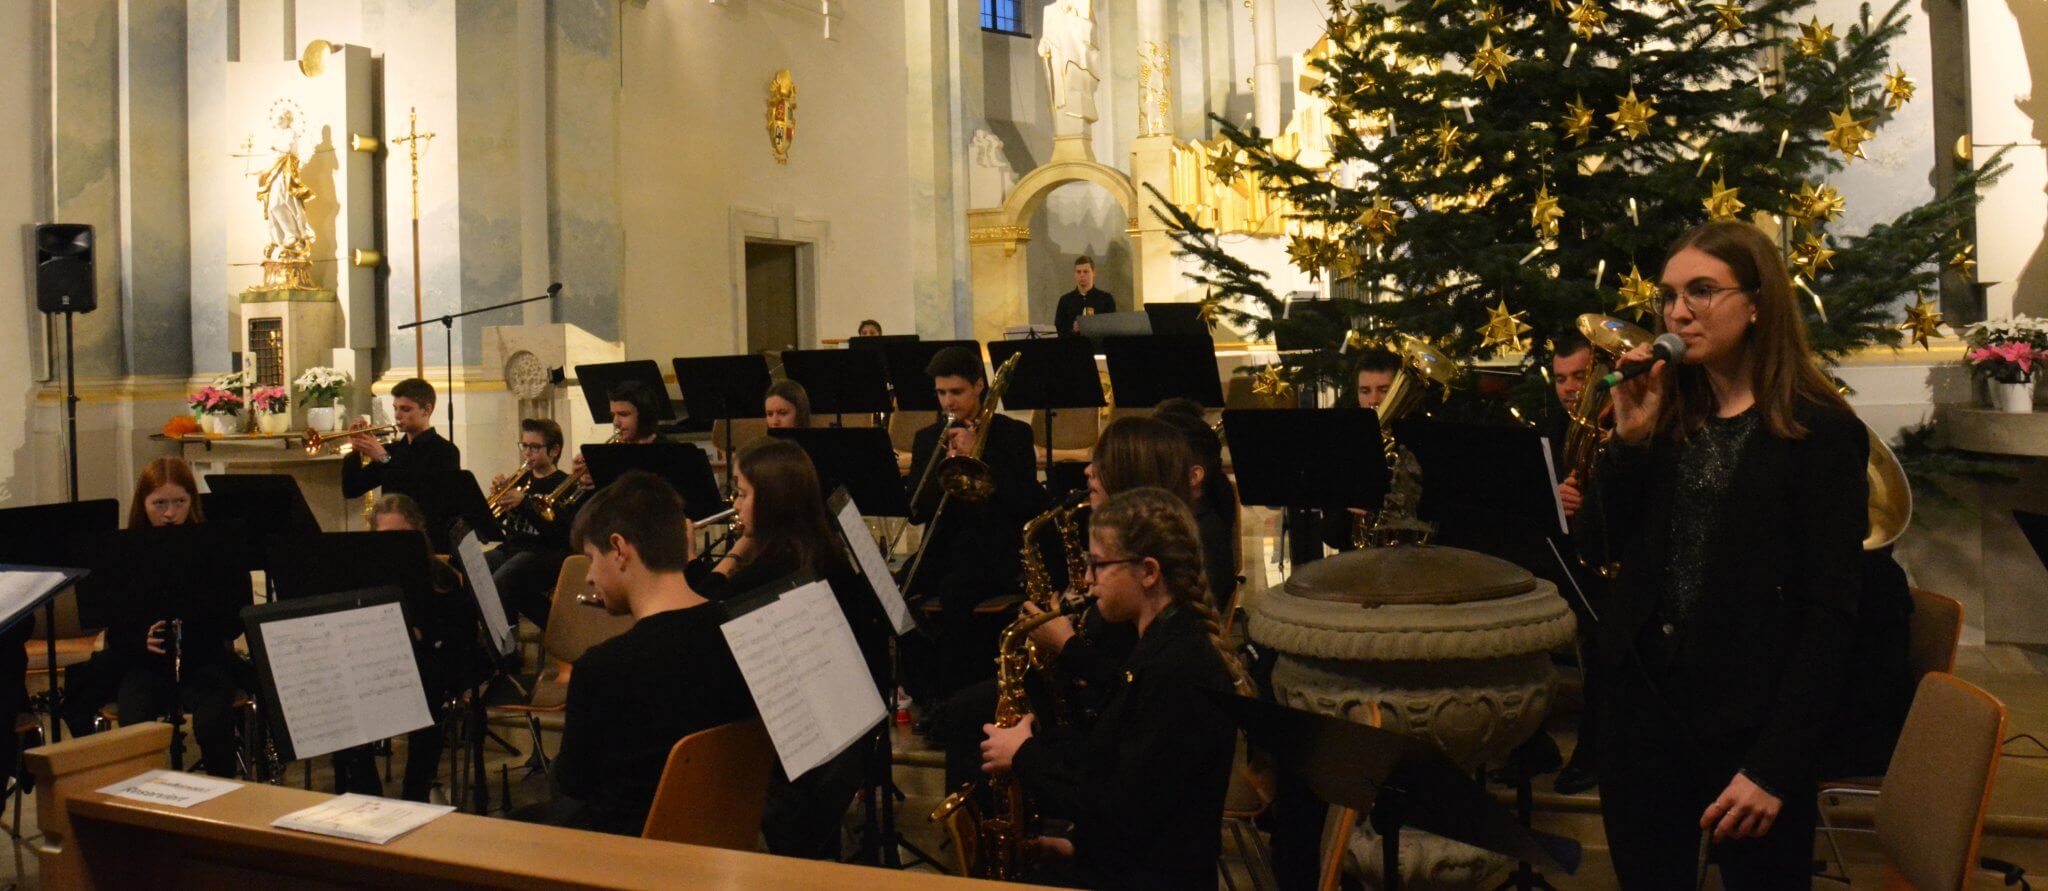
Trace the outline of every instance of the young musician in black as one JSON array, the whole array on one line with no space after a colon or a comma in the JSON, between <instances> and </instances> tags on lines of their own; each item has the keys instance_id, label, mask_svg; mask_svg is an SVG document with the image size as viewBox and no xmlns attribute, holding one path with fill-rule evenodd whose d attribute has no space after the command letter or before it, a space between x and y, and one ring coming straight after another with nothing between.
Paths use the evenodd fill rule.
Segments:
<instances>
[{"instance_id":1,"label":"young musician in black","mask_svg":"<svg viewBox=\"0 0 2048 891\"><path fill-rule=\"evenodd\" d=\"M519 446L528 483L507 491L497 502L507 509L501 520L508 536L501 545L485 554L494 582L508 616L523 616L545 629L549 616L552 590L562 562L568 556L566 523L561 515L548 519L535 510L530 498L552 492L568 478L558 465L564 440L560 426L551 419L529 418L521 420ZM502 475L491 480L492 491L503 488L508 478Z\"/></svg>"},{"instance_id":2,"label":"young musician in black","mask_svg":"<svg viewBox=\"0 0 2048 891\"><path fill-rule=\"evenodd\" d=\"M1685 339L1683 364L1658 362L1652 371L1614 388L1615 424L1594 491L1622 563L1612 602L1602 618L1600 656L1606 663L1599 721L1603 815L1617 873L1624 888L1690 888L1706 832L1728 887L1809 888L1816 778L1823 734L1843 688L1858 597L1860 545L1866 531L1866 430L1814 363L1789 276L1773 239L1744 222L1715 222L1694 229L1678 241L1662 271L1661 327ZM1635 362L1652 358L1646 344L1628 357Z\"/></svg>"},{"instance_id":3,"label":"young musician in black","mask_svg":"<svg viewBox=\"0 0 2048 891\"><path fill-rule=\"evenodd\" d=\"M813 417L807 391L801 383L793 380L783 380L772 383L764 395L764 418L768 429L809 428Z\"/></svg>"},{"instance_id":4,"label":"young musician in black","mask_svg":"<svg viewBox=\"0 0 2048 891\"><path fill-rule=\"evenodd\" d=\"M1140 636L1097 722L1087 734L1050 741L1035 739L1032 716L1009 728L987 725L983 753L986 772L1011 771L1025 791L1048 809L1073 816L1072 839L1042 838L1034 850L1055 862L1071 857L1071 883L1086 888L1213 888L1220 849L1219 823L1234 752L1235 726L1205 691L1228 692L1250 684L1222 641L1220 620L1209 606L1199 534L1182 494L1144 487L1111 497L1091 518L1088 561L1093 594L1105 619L1132 623Z\"/></svg>"},{"instance_id":5,"label":"young musician in black","mask_svg":"<svg viewBox=\"0 0 2048 891\"><path fill-rule=\"evenodd\" d=\"M1109 292L1095 288L1096 270L1091 257L1083 256L1076 258L1073 269L1075 288L1058 299L1055 310L1054 326L1059 336L1079 335L1079 319L1089 315L1113 313L1117 311L1116 299Z\"/></svg>"},{"instance_id":6,"label":"young musician in black","mask_svg":"<svg viewBox=\"0 0 2048 891\"><path fill-rule=\"evenodd\" d=\"M563 734L555 764L558 789L572 803L568 826L625 835L640 834L671 748L686 735L755 716L752 697L721 631L726 611L692 591L683 574L690 558L691 529L680 496L664 480L644 471L631 471L594 495L576 518L571 543L592 560L588 578L609 614L634 616L635 624L624 633L590 648L577 663L569 684Z\"/></svg>"},{"instance_id":7,"label":"young musician in black","mask_svg":"<svg viewBox=\"0 0 2048 891\"><path fill-rule=\"evenodd\" d=\"M975 621L974 607L986 599L1015 592L1019 573L1019 536L1022 525L1040 511L1045 497L1035 474L1035 457L1029 424L992 413L981 458L992 474L995 490L991 499L980 503L944 497L932 456L943 440L947 455L966 455L972 447L975 432L960 425L945 430L940 422L919 430L913 439L912 466L926 471L907 480L914 499L910 522L928 524L926 534L933 536L908 596L915 598L937 597L942 606L937 676L921 698L942 697L993 672L992 655L997 626ZM943 412L964 422L981 413L988 384L980 355L973 347L953 346L938 351L927 367ZM933 521L943 499L944 512Z\"/></svg>"},{"instance_id":8,"label":"young musician in black","mask_svg":"<svg viewBox=\"0 0 2048 891\"><path fill-rule=\"evenodd\" d=\"M1557 399L1544 430L1556 472L1566 476L1558 487L1559 501L1575 531L1582 524L1578 517L1582 504L1581 485L1590 482L1577 479L1576 471L1566 464L1565 446L1573 425L1572 417L1590 380L1594 352L1590 342L1574 333L1553 340L1550 364L1552 389ZM1598 755L1597 710L1590 706L1598 697L1597 622L1576 596L1566 596L1579 622L1579 658L1587 707L1579 715L1575 746L1568 761L1553 780L1553 788L1560 794L1579 794L1596 786ZM1565 570L1574 574L1578 590L1594 600L1594 611L1598 611L1606 581L1579 559L1576 538L1558 543L1568 562Z\"/></svg>"},{"instance_id":9,"label":"young musician in black","mask_svg":"<svg viewBox=\"0 0 2048 891\"><path fill-rule=\"evenodd\" d=\"M1204 547L1205 567L1211 585L1211 605L1220 612L1227 610L1239 582L1240 547L1239 542L1239 505L1234 484L1222 468L1222 442L1215 429L1207 423L1200 405L1185 397L1164 400L1156 407L1153 417L1166 422L1182 435L1193 455L1193 507Z\"/></svg>"},{"instance_id":10,"label":"young musician in black","mask_svg":"<svg viewBox=\"0 0 2048 891\"><path fill-rule=\"evenodd\" d=\"M432 416L436 406L436 392L430 383L418 378L408 378L394 385L392 391L393 420L402 437L386 444L371 435L359 434L349 437L357 458L342 460L342 493L345 498L356 498L382 485L387 471L455 471L461 468L460 449L432 428ZM362 429L368 424L360 421L352 429Z\"/></svg>"},{"instance_id":11,"label":"young musician in black","mask_svg":"<svg viewBox=\"0 0 2048 891\"><path fill-rule=\"evenodd\" d=\"M608 408L612 415L613 434L610 442L622 444L647 444L660 442L658 425L662 405L668 395L638 380L625 380L614 385L607 392ZM595 490L595 482L585 469L584 459L580 452L572 459L570 475L576 478L575 484L587 494ZM567 516L558 514L556 521L573 524L575 510L573 505Z\"/></svg>"}]
</instances>

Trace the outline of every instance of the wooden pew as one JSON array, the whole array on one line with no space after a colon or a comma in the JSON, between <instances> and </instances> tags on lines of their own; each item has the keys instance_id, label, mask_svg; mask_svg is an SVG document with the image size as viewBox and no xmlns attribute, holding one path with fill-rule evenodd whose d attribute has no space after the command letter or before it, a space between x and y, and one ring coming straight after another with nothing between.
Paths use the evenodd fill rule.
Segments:
<instances>
[{"instance_id":1,"label":"wooden pew","mask_svg":"<svg viewBox=\"0 0 2048 891\"><path fill-rule=\"evenodd\" d=\"M44 837L35 847L44 889L218 889L461 888L465 889L586 888L594 889L759 888L909 889L996 888L996 884L945 876L795 859L585 832L454 813L383 846L272 828L273 819L333 797L293 788L254 784L187 809L110 797L95 790L165 764L170 728L153 722L30 750L25 757L37 780L37 809Z\"/></svg>"}]
</instances>

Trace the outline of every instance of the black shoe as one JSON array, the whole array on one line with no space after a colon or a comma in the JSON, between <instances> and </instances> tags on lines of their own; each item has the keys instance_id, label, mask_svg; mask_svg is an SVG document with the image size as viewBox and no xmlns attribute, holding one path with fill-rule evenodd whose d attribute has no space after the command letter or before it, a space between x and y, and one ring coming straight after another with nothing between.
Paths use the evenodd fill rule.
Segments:
<instances>
[{"instance_id":1,"label":"black shoe","mask_svg":"<svg viewBox=\"0 0 2048 891\"><path fill-rule=\"evenodd\" d=\"M1592 770L1575 764L1566 766L1556 776L1553 781L1553 791L1563 795L1576 795L1592 790L1598 786L1597 774Z\"/></svg>"}]
</instances>

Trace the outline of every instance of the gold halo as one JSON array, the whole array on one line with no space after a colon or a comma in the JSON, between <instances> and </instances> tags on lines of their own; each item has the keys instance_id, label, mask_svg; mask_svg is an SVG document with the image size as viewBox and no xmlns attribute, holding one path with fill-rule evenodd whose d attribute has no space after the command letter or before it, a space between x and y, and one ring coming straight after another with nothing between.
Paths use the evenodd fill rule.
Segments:
<instances>
[{"instance_id":1,"label":"gold halo","mask_svg":"<svg viewBox=\"0 0 2048 891\"><path fill-rule=\"evenodd\" d=\"M306 77L318 77L325 71L328 57L338 49L335 45L320 39L315 39L307 44L298 62L299 69Z\"/></svg>"}]
</instances>

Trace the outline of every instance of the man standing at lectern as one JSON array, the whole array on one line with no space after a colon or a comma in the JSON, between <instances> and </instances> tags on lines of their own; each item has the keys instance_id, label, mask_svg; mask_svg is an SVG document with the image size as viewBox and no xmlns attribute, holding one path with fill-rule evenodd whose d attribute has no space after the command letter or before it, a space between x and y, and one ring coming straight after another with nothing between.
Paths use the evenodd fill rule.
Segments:
<instances>
[{"instance_id":1,"label":"man standing at lectern","mask_svg":"<svg viewBox=\"0 0 2048 891\"><path fill-rule=\"evenodd\" d=\"M1079 335L1079 319L1086 315L1116 312L1115 298L1110 293L1094 288L1096 271L1091 258L1085 255L1075 259L1074 270L1075 289L1058 298L1054 327L1061 336Z\"/></svg>"}]
</instances>

